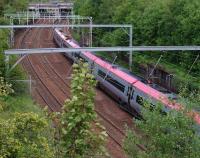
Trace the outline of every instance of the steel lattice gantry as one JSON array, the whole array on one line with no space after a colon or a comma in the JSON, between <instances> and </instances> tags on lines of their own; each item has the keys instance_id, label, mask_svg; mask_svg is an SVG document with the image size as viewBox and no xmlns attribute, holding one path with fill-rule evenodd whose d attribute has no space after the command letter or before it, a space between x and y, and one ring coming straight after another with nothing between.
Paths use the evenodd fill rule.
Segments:
<instances>
[{"instance_id":1,"label":"steel lattice gantry","mask_svg":"<svg viewBox=\"0 0 200 158\"><path fill-rule=\"evenodd\" d=\"M36 13L37 14L48 14L57 15L61 15L64 13L62 12L67 12L71 14L72 15L73 15L73 11L74 3L70 2L66 3L68 2L63 3L65 2L60 3L62 2L58 2L56 3L33 3L29 4L28 9L28 10Z\"/></svg>"},{"instance_id":2,"label":"steel lattice gantry","mask_svg":"<svg viewBox=\"0 0 200 158\"><path fill-rule=\"evenodd\" d=\"M34 25L35 23L36 18L38 20L44 19L42 20L48 20L54 24L56 20L59 20L59 23L62 20L67 20L67 24L70 24L70 20L71 20L71 24L74 25L76 24L76 22L79 24L84 21L90 25L94 24L93 23L93 21L92 17L76 15L72 15L58 16L48 16L42 15L44 16L38 15L34 14L36 13L30 12L21 12L14 14L4 14L4 18L10 18L10 25L13 26L14 22L14 20L18 20L19 25L21 24L21 20L26 20L26 25L29 25L29 20L33 20L32 21ZM90 37L89 46L92 47L92 40L93 40L92 36L93 32L93 28L91 27L89 27L89 33ZM10 43L12 47L14 43L14 30L12 27L11 32L11 38L10 36L11 41ZM72 28L73 30L73 27Z\"/></svg>"}]
</instances>

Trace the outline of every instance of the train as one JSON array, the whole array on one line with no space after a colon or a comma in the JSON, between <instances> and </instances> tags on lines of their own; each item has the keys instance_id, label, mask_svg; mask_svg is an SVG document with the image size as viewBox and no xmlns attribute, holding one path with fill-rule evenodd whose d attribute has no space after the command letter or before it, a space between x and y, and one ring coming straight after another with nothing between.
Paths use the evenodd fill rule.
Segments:
<instances>
[{"instance_id":1,"label":"train","mask_svg":"<svg viewBox=\"0 0 200 158\"><path fill-rule=\"evenodd\" d=\"M131 114L137 117L141 117L141 111L145 106L146 101L150 103L150 108L154 107L157 103L161 103L164 107L163 112L167 112L171 109L180 110L184 107L181 104L177 103L177 96L173 93L156 84L151 83L140 77L136 75L128 70L121 67L113 64L92 53L93 52L84 51L86 52L81 52L65 53L65 57L66 56L75 62L79 59L81 59L87 62L92 73L97 81L99 86L108 93L116 100L120 103L119 106ZM59 47L81 48L79 44L71 37L65 33L59 28L54 28L54 40ZM193 112L194 114L194 119L199 126L200 124L200 116L197 112Z\"/></svg>"}]
</instances>

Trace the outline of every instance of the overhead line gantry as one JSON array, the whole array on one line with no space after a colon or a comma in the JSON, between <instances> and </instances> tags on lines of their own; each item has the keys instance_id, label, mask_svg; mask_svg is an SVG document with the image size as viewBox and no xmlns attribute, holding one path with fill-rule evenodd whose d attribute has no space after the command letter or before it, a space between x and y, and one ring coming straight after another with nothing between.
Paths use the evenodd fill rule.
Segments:
<instances>
[{"instance_id":1,"label":"overhead line gantry","mask_svg":"<svg viewBox=\"0 0 200 158\"><path fill-rule=\"evenodd\" d=\"M200 46L135 46L133 47L91 47L73 48L44 48L26 49L13 49L4 51L4 52L6 56L5 63L6 61L7 72L9 72L13 69L14 69L16 65L20 63L27 55L32 54L42 54L63 53L82 52L86 51L95 52L115 52L113 51L120 52L126 52L130 51L135 53L138 52L155 51L153 52L160 51L164 51L162 52L169 51L172 53L173 53L176 51L200 51ZM9 69L9 55L22 55L22 57L14 64L10 70Z\"/></svg>"},{"instance_id":2,"label":"overhead line gantry","mask_svg":"<svg viewBox=\"0 0 200 158\"><path fill-rule=\"evenodd\" d=\"M129 38L129 47L132 47L133 33L133 26L128 24L91 24L59 24L60 25L56 24L55 25L49 24L38 24L36 25L2 25L1 24L0 29L12 29L29 28L63 28L67 27L76 28L90 28L90 30L93 30L93 28L118 28L127 29L129 30L128 33L126 32L128 34ZM132 51L133 50L129 50L129 67L131 70L133 60ZM91 42L92 40L92 32L91 34ZM92 47L92 44L91 45Z\"/></svg>"},{"instance_id":3,"label":"overhead line gantry","mask_svg":"<svg viewBox=\"0 0 200 158\"><path fill-rule=\"evenodd\" d=\"M55 53L63 53L82 52L88 52L86 51L93 52L124 52L133 51L134 53L139 52L157 52L159 51L164 52L169 51L172 53L174 53L176 51L200 51L200 46L134 46L132 47L90 47L72 48L43 48L25 49L12 49L4 51L5 55L17 55L21 54L25 55L30 54Z\"/></svg>"}]
</instances>

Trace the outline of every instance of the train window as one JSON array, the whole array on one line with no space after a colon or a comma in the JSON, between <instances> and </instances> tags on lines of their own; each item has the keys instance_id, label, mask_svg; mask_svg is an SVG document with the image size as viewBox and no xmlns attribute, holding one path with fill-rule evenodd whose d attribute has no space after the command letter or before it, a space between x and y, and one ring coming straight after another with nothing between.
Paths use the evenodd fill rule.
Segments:
<instances>
[{"instance_id":1,"label":"train window","mask_svg":"<svg viewBox=\"0 0 200 158\"><path fill-rule=\"evenodd\" d=\"M144 105L144 101L143 97L139 96L137 96L136 101L137 103L143 106Z\"/></svg>"},{"instance_id":2,"label":"train window","mask_svg":"<svg viewBox=\"0 0 200 158\"><path fill-rule=\"evenodd\" d=\"M105 78L106 74L107 73L102 72L104 71L99 70L98 73L99 76L103 78Z\"/></svg>"},{"instance_id":3,"label":"train window","mask_svg":"<svg viewBox=\"0 0 200 158\"><path fill-rule=\"evenodd\" d=\"M121 91L124 92L125 88L125 86L116 80L111 77L112 76L106 75L107 74L102 71L100 70L99 69L98 74L99 76L103 78L105 78L106 82L107 81L115 87Z\"/></svg>"},{"instance_id":4,"label":"train window","mask_svg":"<svg viewBox=\"0 0 200 158\"><path fill-rule=\"evenodd\" d=\"M107 76L106 80L111 84L121 91L124 92L125 88L125 86L116 80L115 80L109 76Z\"/></svg>"}]
</instances>

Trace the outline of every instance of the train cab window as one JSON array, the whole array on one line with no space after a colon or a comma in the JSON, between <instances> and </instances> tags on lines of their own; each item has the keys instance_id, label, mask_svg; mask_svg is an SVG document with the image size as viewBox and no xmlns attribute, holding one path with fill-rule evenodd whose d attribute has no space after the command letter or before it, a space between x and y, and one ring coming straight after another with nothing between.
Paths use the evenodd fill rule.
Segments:
<instances>
[{"instance_id":1,"label":"train cab window","mask_svg":"<svg viewBox=\"0 0 200 158\"><path fill-rule=\"evenodd\" d=\"M108 82L121 91L124 92L125 88L125 86L116 80L109 76L107 76L106 79Z\"/></svg>"},{"instance_id":2,"label":"train cab window","mask_svg":"<svg viewBox=\"0 0 200 158\"><path fill-rule=\"evenodd\" d=\"M143 97L139 96L137 96L136 101L137 103L143 106L144 106L144 101Z\"/></svg>"}]
</instances>

